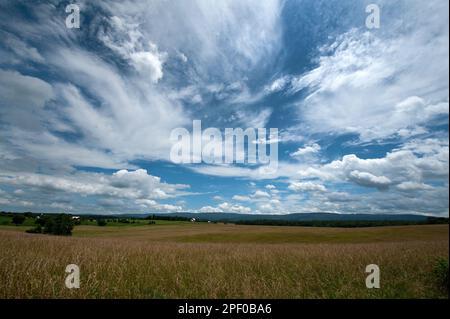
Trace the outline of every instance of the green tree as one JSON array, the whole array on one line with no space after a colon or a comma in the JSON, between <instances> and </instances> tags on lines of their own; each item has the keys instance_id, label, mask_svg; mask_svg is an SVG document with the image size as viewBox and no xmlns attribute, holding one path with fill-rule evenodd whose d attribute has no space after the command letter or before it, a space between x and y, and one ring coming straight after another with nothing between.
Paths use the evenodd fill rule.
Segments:
<instances>
[{"instance_id":1,"label":"green tree","mask_svg":"<svg viewBox=\"0 0 450 319\"><path fill-rule=\"evenodd\" d=\"M97 225L100 226L106 226L107 224L107 222L103 219L97 219Z\"/></svg>"},{"instance_id":2,"label":"green tree","mask_svg":"<svg viewBox=\"0 0 450 319\"><path fill-rule=\"evenodd\" d=\"M23 224L26 218L24 215L19 214L15 214L12 218L12 223L13 223L17 226Z\"/></svg>"},{"instance_id":3,"label":"green tree","mask_svg":"<svg viewBox=\"0 0 450 319\"><path fill-rule=\"evenodd\" d=\"M58 215L45 215L36 220L37 227L29 231L31 233L40 233L56 235L65 236L70 236L74 227L74 223L70 215L60 214Z\"/></svg>"}]
</instances>

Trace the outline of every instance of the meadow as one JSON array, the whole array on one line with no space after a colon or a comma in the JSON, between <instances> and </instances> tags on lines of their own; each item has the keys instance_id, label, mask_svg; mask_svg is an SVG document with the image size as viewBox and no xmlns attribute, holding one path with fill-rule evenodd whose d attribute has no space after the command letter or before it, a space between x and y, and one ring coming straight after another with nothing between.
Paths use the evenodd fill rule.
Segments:
<instances>
[{"instance_id":1,"label":"meadow","mask_svg":"<svg viewBox=\"0 0 450 319\"><path fill-rule=\"evenodd\" d=\"M437 283L434 269L438 259L448 260L449 248L449 225L433 225L357 228L322 228L228 225L220 224L157 221L156 225L110 225L103 227L92 225L76 226L72 237L66 237L24 233L28 226L0 226L0 298L448 298L448 292ZM378 264L381 270L381 289L367 289L365 285L365 267L370 264ZM66 275L65 268L69 264L78 264L81 272L81 287L77 289L67 289L64 284Z\"/></svg>"}]
</instances>

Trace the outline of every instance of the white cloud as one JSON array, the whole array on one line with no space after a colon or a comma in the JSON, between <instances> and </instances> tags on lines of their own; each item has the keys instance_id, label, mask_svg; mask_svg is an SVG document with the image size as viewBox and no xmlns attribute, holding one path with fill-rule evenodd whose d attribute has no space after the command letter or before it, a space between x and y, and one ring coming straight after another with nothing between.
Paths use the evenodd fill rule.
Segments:
<instances>
[{"instance_id":1,"label":"white cloud","mask_svg":"<svg viewBox=\"0 0 450 319\"><path fill-rule=\"evenodd\" d=\"M66 204L62 203L58 203L54 202L56 203L51 203L50 206L52 208L58 209L62 210L66 212L68 211L72 211L74 208L73 206Z\"/></svg>"},{"instance_id":2,"label":"white cloud","mask_svg":"<svg viewBox=\"0 0 450 319\"><path fill-rule=\"evenodd\" d=\"M199 212L204 213L219 213L223 212L220 208L209 206L205 206L201 208L200 207Z\"/></svg>"},{"instance_id":3,"label":"white cloud","mask_svg":"<svg viewBox=\"0 0 450 319\"><path fill-rule=\"evenodd\" d=\"M235 195L231 198L236 201L246 202L251 200L250 197L246 196L239 195Z\"/></svg>"},{"instance_id":4,"label":"white cloud","mask_svg":"<svg viewBox=\"0 0 450 319\"><path fill-rule=\"evenodd\" d=\"M290 83L292 79L291 80L291 76L282 76L282 77L275 79L270 85L266 86L265 90L271 93L278 92L285 89Z\"/></svg>"},{"instance_id":5,"label":"white cloud","mask_svg":"<svg viewBox=\"0 0 450 319\"><path fill-rule=\"evenodd\" d=\"M175 127L190 126L193 116L203 116L213 122L260 128L291 115L279 114L292 103L300 116L289 118L296 126L280 128L280 141L303 145L292 156L318 159L324 135L333 139L346 132L357 133L364 142L395 137L394 143L405 143L383 156L371 157L370 149L359 149L327 163L324 158L313 162L280 161L276 174L264 175L255 166L201 165L188 167L195 173L234 178L272 182L262 192L254 182L249 196L235 195L232 200L247 203L258 212L304 212L319 211L342 212L430 212L440 214L448 212L448 135L437 137L430 124L448 114L448 2L432 0L426 7L419 1L410 1L403 12L401 27L395 25L396 13L386 12L380 32L348 31L322 47L312 69L301 75L290 75L283 68L283 58L291 53L289 46L284 47L282 30L291 27L292 21L281 21L284 2L276 0L242 2L226 0L214 4L207 1L163 1L113 0L106 3L80 3L83 12L98 10L95 19L86 20L82 32L71 32L64 27L62 13L51 3L33 4L34 20L7 18L8 10L0 11L0 25L9 31L0 31L5 44L0 50L2 65L0 72L0 127L0 177L2 184L11 185L11 190L2 193L0 203L46 210L47 208L99 212L112 210L153 211L180 211L185 203L170 204L170 199L188 194L186 185L169 184L130 163L168 159L170 131ZM220 205L201 207L202 211L250 212L249 207L223 202L225 198L214 196ZM78 166L116 169L114 174L84 173L77 170ZM265 144L277 141L261 139L255 143ZM288 49L287 55L278 55L281 49ZM23 194L12 191L19 186ZM271 97L280 97L280 105ZM372 187L376 190L364 190L360 187ZM262 100L275 92L281 93ZM294 102L298 96L306 99Z\"/></svg>"},{"instance_id":6,"label":"white cloud","mask_svg":"<svg viewBox=\"0 0 450 319\"><path fill-rule=\"evenodd\" d=\"M181 52L189 58L189 62L195 69L196 74L202 82L209 84L211 76L219 78L228 83L243 78L242 74L255 67L262 68L266 59L270 58L274 53L278 52L281 41L281 30L280 15L282 7L282 2L278 0L259 1L255 0L240 2L226 0L215 3L199 0L193 0L188 3L183 1L173 1L169 3L164 1L135 1L112 1L107 4L100 4L105 10L122 21L118 26L125 27L139 25L139 31L145 39L149 39L160 47L177 55Z\"/></svg>"},{"instance_id":7,"label":"white cloud","mask_svg":"<svg viewBox=\"0 0 450 319\"><path fill-rule=\"evenodd\" d=\"M266 108L266 109L259 110L255 112L241 111L240 110L237 114L238 118L245 126L246 124L246 128L266 128L267 123L269 120L272 113L271 109Z\"/></svg>"},{"instance_id":8,"label":"white cloud","mask_svg":"<svg viewBox=\"0 0 450 319\"><path fill-rule=\"evenodd\" d=\"M99 38L106 46L120 54L123 58L131 62L136 71L149 78L152 83L157 83L163 76L163 65L167 57L165 52L160 53L156 45L150 41L145 41L144 36L139 29L139 25L134 23L128 23L118 16L114 16L109 19L110 30L100 34Z\"/></svg>"},{"instance_id":9,"label":"white cloud","mask_svg":"<svg viewBox=\"0 0 450 319\"><path fill-rule=\"evenodd\" d=\"M448 140L429 139L424 141L416 140L407 143L403 146L388 153L382 158L362 159L353 154L345 155L341 160L337 160L327 164L314 166L310 169L299 171L299 175L305 178L319 178L325 181L344 181L349 180L363 186L381 188L385 188L390 185L396 185L406 182L421 182L428 179L442 181L447 181L449 172L448 168L449 158L449 153Z\"/></svg>"},{"instance_id":10,"label":"white cloud","mask_svg":"<svg viewBox=\"0 0 450 319\"><path fill-rule=\"evenodd\" d=\"M63 50L52 60L58 65L64 64L65 69L69 71L68 77L73 77L73 81L82 87L88 79L89 87L83 87L96 97L101 102L102 108L91 104L78 89L72 86L61 86L61 94L68 106L63 111L77 129L83 132L86 137L86 144L94 144L98 148L111 150L116 156L122 156L128 159L137 158L158 159L167 159L170 153L171 144L169 139L171 130L176 127L182 127L189 121L180 104L175 104L159 92L133 78L125 79L120 76L115 69L85 52ZM72 63L67 63L68 59Z\"/></svg>"},{"instance_id":11,"label":"white cloud","mask_svg":"<svg viewBox=\"0 0 450 319\"><path fill-rule=\"evenodd\" d=\"M31 195L38 190L41 195L40 201L45 202L52 202L54 196L73 195L94 197L98 199L120 199L125 200L124 205L139 205L155 211L182 211L181 207L168 204L161 204L155 200L172 198L190 194L185 191L190 186L181 184L170 184L162 182L160 178L149 174L146 170L140 169L133 171L121 170L111 175L107 175L98 173L80 173L58 176L29 173L19 173L9 172L0 174L0 180L2 184L12 185L17 187L19 186L23 191L19 196L27 195Z\"/></svg>"},{"instance_id":12,"label":"white cloud","mask_svg":"<svg viewBox=\"0 0 450 319\"><path fill-rule=\"evenodd\" d=\"M350 172L349 176L350 180L360 185L370 187L375 187L380 189L384 189L388 187L392 182L390 179L384 176L376 176L370 173L366 172L361 172L357 170L355 170Z\"/></svg>"},{"instance_id":13,"label":"white cloud","mask_svg":"<svg viewBox=\"0 0 450 319\"><path fill-rule=\"evenodd\" d=\"M18 64L19 63L25 61L30 61L38 63L44 63L45 60L36 48L29 45L17 37L10 33L2 32L1 35L3 40L6 45L15 55L12 59L16 60Z\"/></svg>"},{"instance_id":14,"label":"white cloud","mask_svg":"<svg viewBox=\"0 0 450 319\"><path fill-rule=\"evenodd\" d=\"M63 166L68 165L92 167L112 168L133 167L120 159L99 149L76 143L70 143L47 132L29 132L21 130L17 128L13 128L4 135L9 139L9 142L15 147L9 148L14 150L17 149L24 151L29 157L37 159L41 162L51 166ZM13 162L15 156L21 157L11 154Z\"/></svg>"},{"instance_id":15,"label":"white cloud","mask_svg":"<svg viewBox=\"0 0 450 319\"><path fill-rule=\"evenodd\" d=\"M264 191L258 190L250 197L255 198L270 198L270 194Z\"/></svg>"},{"instance_id":16,"label":"white cloud","mask_svg":"<svg viewBox=\"0 0 450 319\"><path fill-rule=\"evenodd\" d=\"M23 111L32 111L33 108L41 108L53 97L54 93L51 85L40 79L35 77L24 75L16 71L8 71L0 69L0 94L2 97L1 105L5 107L11 112L17 108ZM6 110L2 108L2 114Z\"/></svg>"},{"instance_id":17,"label":"white cloud","mask_svg":"<svg viewBox=\"0 0 450 319\"><path fill-rule=\"evenodd\" d=\"M118 188L134 188L140 190L147 190L147 196L153 198L157 198L162 199L170 197L162 188L164 188L169 191L174 191L175 189L168 185L163 185L159 177L153 176L148 174L146 170L142 169L137 169L139 170L133 171L121 170L115 173L111 177L111 186Z\"/></svg>"},{"instance_id":18,"label":"white cloud","mask_svg":"<svg viewBox=\"0 0 450 319\"><path fill-rule=\"evenodd\" d=\"M136 1L114 1L106 5L100 3L103 18L92 20L88 30L113 52L106 55L95 55L83 49L74 32L68 32L60 22L53 5L41 4L37 10L36 22L18 20L13 29L18 36L11 35L18 47L29 49L30 57L37 61L42 56L48 63L47 67L67 83L49 84L37 78L26 76L15 72L2 70L0 89L3 103L11 104L10 109L1 108L2 120L15 127L1 142L1 149L8 147L8 153L2 153L2 157L14 158L23 153L32 158L54 165L92 166L104 168L133 168L127 162L138 159L153 160L167 160L170 153L170 132L173 128L185 126L192 121L183 107L183 102L202 103L201 91L197 89L210 80L210 72L217 70L218 80L224 83L240 83L238 90L248 91L241 74L256 66L261 67L260 61L277 51L280 38L279 14L282 4L277 0L263 2L239 3L225 0L218 5L198 0L187 4L179 2L167 3ZM197 76L192 73L192 95L182 91L180 99L171 97L173 77L157 89L154 84L164 77L164 65L173 54L177 55L195 69ZM251 121L250 125L263 126L272 112L267 109L260 113L253 112L242 114L242 121ZM41 34L48 34L52 50L46 50L46 42L41 41L43 48L42 52L34 51L30 45L19 42L18 38L27 38L34 42L42 40ZM55 103L46 110L35 111L34 117L24 116L17 105L42 106L54 98ZM120 70L117 56L129 63L135 69ZM69 133L78 138L69 140L56 133ZM39 131L34 135L25 133L24 128ZM82 3L86 11L98 8ZM110 14L109 18L104 17L106 12ZM176 23L167 23L175 18ZM190 34L188 42L185 34Z\"/></svg>"},{"instance_id":19,"label":"white cloud","mask_svg":"<svg viewBox=\"0 0 450 319\"><path fill-rule=\"evenodd\" d=\"M384 190L389 186L393 186L392 190L399 189L395 186L405 182L424 183L429 180L431 181L446 182L448 178L449 148L447 139L441 139L412 140L402 146L387 153L385 157L364 159L352 154L345 155L340 159L324 164L315 163L311 164L279 162L278 171L270 178L292 179L292 185L288 189L292 191L300 191L309 189L322 192L327 189L326 185L318 184L312 180L318 179L325 183L346 183L350 182L356 185ZM267 178L258 174L258 169L228 166L209 167L202 166L194 168L195 172L209 175L227 177L238 177L253 180L259 180ZM303 182L297 182L299 178Z\"/></svg>"},{"instance_id":20,"label":"white cloud","mask_svg":"<svg viewBox=\"0 0 450 319\"><path fill-rule=\"evenodd\" d=\"M153 210L151 211L166 212L180 212L184 209L180 206L173 205L167 204L160 204L153 200L145 199L140 199L135 201L137 204L142 206L145 208Z\"/></svg>"},{"instance_id":21,"label":"white cloud","mask_svg":"<svg viewBox=\"0 0 450 319\"><path fill-rule=\"evenodd\" d=\"M271 204L276 205L280 205L281 204L280 200L276 199L272 199L268 202Z\"/></svg>"},{"instance_id":22,"label":"white cloud","mask_svg":"<svg viewBox=\"0 0 450 319\"><path fill-rule=\"evenodd\" d=\"M234 205L227 202L225 202L217 206L222 212L239 213L251 213L251 209L248 207L243 206L239 205Z\"/></svg>"},{"instance_id":23,"label":"white cloud","mask_svg":"<svg viewBox=\"0 0 450 319\"><path fill-rule=\"evenodd\" d=\"M230 177L239 177L256 180L270 180L280 176L280 171L275 172L275 174L262 174L259 168L254 169L246 167L240 167L229 165L202 165L198 166L192 166L188 168L197 173L213 176ZM296 170L292 170L293 174Z\"/></svg>"},{"instance_id":24,"label":"white cloud","mask_svg":"<svg viewBox=\"0 0 450 319\"><path fill-rule=\"evenodd\" d=\"M288 186L288 190L289 189L296 192L325 192L326 190L325 186L322 185L317 183L309 182L293 182Z\"/></svg>"},{"instance_id":25,"label":"white cloud","mask_svg":"<svg viewBox=\"0 0 450 319\"><path fill-rule=\"evenodd\" d=\"M435 115L448 114L449 83L448 78L448 37L448 23L442 22L448 20L448 3L441 1L433 1L430 5L425 7L418 2L412 2L405 7L410 20L402 20L405 24L400 27L393 24L385 27L389 29L389 34L362 31L354 29L338 37L335 42L321 49L322 55L317 60L317 67L301 76L292 78L290 85L291 93L303 90L307 93L307 97L298 103L299 114L305 125L315 132L357 133L365 141L389 137L404 129L412 129L422 124L428 123ZM434 16L434 24L424 20L430 16Z\"/></svg>"},{"instance_id":26,"label":"white cloud","mask_svg":"<svg viewBox=\"0 0 450 319\"><path fill-rule=\"evenodd\" d=\"M10 200L9 200L5 198L0 198L0 204L5 205L10 204Z\"/></svg>"},{"instance_id":27,"label":"white cloud","mask_svg":"<svg viewBox=\"0 0 450 319\"><path fill-rule=\"evenodd\" d=\"M94 55L78 49L67 50L56 47L52 52L51 65L74 84L63 84L51 85L37 78L23 75L15 72L1 70L0 91L3 97L1 112L3 125L12 125L10 129L6 130L1 143L7 145L10 152L14 150L10 157L22 152L28 156L53 165L72 165L108 168L133 167L125 162L135 159L167 159L170 153L170 132L173 128L183 126L188 120L180 104L171 101L161 93L139 82L139 78L121 76L115 68ZM68 141L54 132L68 132L80 137L75 140ZM57 100L57 103L43 106Z\"/></svg>"},{"instance_id":28,"label":"white cloud","mask_svg":"<svg viewBox=\"0 0 450 319\"><path fill-rule=\"evenodd\" d=\"M195 104L201 103L202 101L202 96L200 91L198 87L192 85L184 87L178 90L172 90L168 96L172 99L179 100Z\"/></svg>"},{"instance_id":29,"label":"white cloud","mask_svg":"<svg viewBox=\"0 0 450 319\"><path fill-rule=\"evenodd\" d=\"M411 182L403 182L399 184L396 187L402 191L410 191L425 190L429 190L433 189L433 187L429 185L423 183Z\"/></svg>"},{"instance_id":30,"label":"white cloud","mask_svg":"<svg viewBox=\"0 0 450 319\"><path fill-rule=\"evenodd\" d=\"M130 57L136 69L142 72L148 73L148 75L153 83L157 83L163 76L162 66L163 62L160 56L151 52L137 52L131 54Z\"/></svg>"},{"instance_id":31,"label":"white cloud","mask_svg":"<svg viewBox=\"0 0 450 319\"><path fill-rule=\"evenodd\" d=\"M304 146L306 147L300 148L295 152L291 154L289 154L293 157L303 156L308 155L315 154L319 152L320 152L321 148L319 144L315 143L312 144Z\"/></svg>"},{"instance_id":32,"label":"white cloud","mask_svg":"<svg viewBox=\"0 0 450 319\"><path fill-rule=\"evenodd\" d=\"M180 52L179 52L178 56L183 63L187 63L188 62L188 58L187 57L184 53Z\"/></svg>"},{"instance_id":33,"label":"white cloud","mask_svg":"<svg viewBox=\"0 0 450 319\"><path fill-rule=\"evenodd\" d=\"M270 214L274 214L275 212L274 213L275 208L271 205L267 203L266 204L262 204L258 206L258 210L262 213Z\"/></svg>"}]
</instances>

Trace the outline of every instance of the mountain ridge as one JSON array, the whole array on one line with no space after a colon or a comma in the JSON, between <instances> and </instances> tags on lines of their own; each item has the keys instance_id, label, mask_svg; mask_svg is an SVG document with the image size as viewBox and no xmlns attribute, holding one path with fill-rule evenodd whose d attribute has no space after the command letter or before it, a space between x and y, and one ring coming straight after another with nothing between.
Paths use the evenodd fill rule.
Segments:
<instances>
[{"instance_id":1,"label":"mountain ridge","mask_svg":"<svg viewBox=\"0 0 450 319\"><path fill-rule=\"evenodd\" d=\"M249 214L227 213L197 213L181 212L179 213L153 214L149 214L146 216L166 216L173 217L194 218L199 220L220 221L226 221L230 222L243 221L267 220L280 221L424 221L433 216L410 214L348 214L326 213L297 213L281 215L265 214Z\"/></svg>"}]
</instances>

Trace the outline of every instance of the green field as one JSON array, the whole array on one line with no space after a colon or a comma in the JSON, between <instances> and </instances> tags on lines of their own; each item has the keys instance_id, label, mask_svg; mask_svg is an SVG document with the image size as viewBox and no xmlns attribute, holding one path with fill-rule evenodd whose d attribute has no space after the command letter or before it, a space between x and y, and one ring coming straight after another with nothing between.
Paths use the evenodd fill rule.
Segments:
<instances>
[{"instance_id":1,"label":"green field","mask_svg":"<svg viewBox=\"0 0 450 319\"><path fill-rule=\"evenodd\" d=\"M157 221L155 225L148 225L143 221L135 224L118 225L112 224L102 227L86 224L75 227L72 237L63 237L24 233L30 226L0 226L0 298L448 298L448 292L438 283L434 270L438 259L448 260L449 248L449 225L435 225L359 228L318 228L228 225L220 224ZM81 289L67 289L64 284L66 264L78 264L81 270ZM365 285L365 267L369 264L378 264L381 270L381 289L367 289Z\"/></svg>"}]
</instances>

